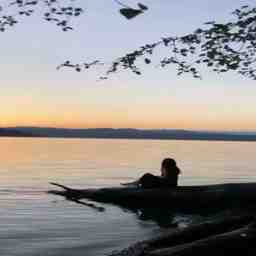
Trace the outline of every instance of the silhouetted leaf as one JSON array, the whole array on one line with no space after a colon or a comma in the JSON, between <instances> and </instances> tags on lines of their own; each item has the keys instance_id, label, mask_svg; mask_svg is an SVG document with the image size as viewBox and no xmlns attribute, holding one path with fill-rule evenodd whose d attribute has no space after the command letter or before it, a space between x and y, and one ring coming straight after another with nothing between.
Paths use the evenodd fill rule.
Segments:
<instances>
[{"instance_id":1,"label":"silhouetted leaf","mask_svg":"<svg viewBox=\"0 0 256 256\"><path fill-rule=\"evenodd\" d=\"M142 13L142 11L137 9L127 8L122 8L121 10L120 8L120 13L125 17L128 19L131 19Z\"/></svg>"},{"instance_id":2,"label":"silhouetted leaf","mask_svg":"<svg viewBox=\"0 0 256 256\"><path fill-rule=\"evenodd\" d=\"M139 3L138 4L138 5L140 9L146 11L144 10L148 10L148 7L143 4Z\"/></svg>"},{"instance_id":3,"label":"silhouetted leaf","mask_svg":"<svg viewBox=\"0 0 256 256\"><path fill-rule=\"evenodd\" d=\"M144 60L146 64L150 64L151 62L151 60L147 58L144 59L146 60Z\"/></svg>"}]
</instances>

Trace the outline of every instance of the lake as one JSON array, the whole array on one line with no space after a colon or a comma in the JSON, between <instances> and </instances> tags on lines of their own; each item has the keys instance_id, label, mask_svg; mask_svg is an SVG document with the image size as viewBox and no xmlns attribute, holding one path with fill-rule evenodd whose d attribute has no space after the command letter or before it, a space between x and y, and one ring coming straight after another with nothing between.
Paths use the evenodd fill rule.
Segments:
<instances>
[{"instance_id":1,"label":"lake","mask_svg":"<svg viewBox=\"0 0 256 256\"><path fill-rule=\"evenodd\" d=\"M106 208L106 212L98 212L93 209L68 201L56 196L47 194L46 191L53 188L48 182L56 182L77 188L117 186L122 182L129 182L138 177L145 172L159 173L161 160L166 157L174 157L182 171L179 184L184 185L205 184L229 182L256 182L255 161L256 142L230 142L138 140L61 139L15 138L0 138L0 256L7 256L56 256L105 255L115 250L126 247L131 243L158 235L164 232L166 227L170 227L175 223L179 226L185 226L191 223L203 220L206 217L194 214L172 213L162 223L153 217L141 212L133 212L110 205L96 204Z\"/></svg>"}]
</instances>

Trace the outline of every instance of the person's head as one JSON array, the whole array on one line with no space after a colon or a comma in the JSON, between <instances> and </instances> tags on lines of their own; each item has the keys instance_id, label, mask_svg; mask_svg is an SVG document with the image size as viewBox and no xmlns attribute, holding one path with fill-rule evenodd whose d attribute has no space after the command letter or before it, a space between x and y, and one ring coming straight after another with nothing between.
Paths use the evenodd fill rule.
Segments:
<instances>
[{"instance_id":1,"label":"person's head","mask_svg":"<svg viewBox=\"0 0 256 256\"><path fill-rule=\"evenodd\" d=\"M180 172L180 171L176 164L176 161L174 159L170 158L166 158L162 161L161 166L161 174L163 177L167 177L168 176L175 173L177 176Z\"/></svg>"}]
</instances>

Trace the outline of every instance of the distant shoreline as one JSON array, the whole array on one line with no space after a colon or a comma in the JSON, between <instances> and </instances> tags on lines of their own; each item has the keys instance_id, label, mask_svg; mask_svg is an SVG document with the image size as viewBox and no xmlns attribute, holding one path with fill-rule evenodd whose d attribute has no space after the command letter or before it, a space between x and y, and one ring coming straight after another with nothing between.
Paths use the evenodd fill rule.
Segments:
<instances>
[{"instance_id":1,"label":"distant shoreline","mask_svg":"<svg viewBox=\"0 0 256 256\"><path fill-rule=\"evenodd\" d=\"M0 135L0 139L3 138L22 138L27 139L31 138L46 139L79 139L83 140L89 139L89 140L93 139L98 140L151 140L158 141L156 140L163 141L203 141L228 142L256 142L256 139L232 139L234 140L228 139L203 139L197 138L199 139L186 138L182 139L182 138L138 138L131 138L117 137L113 138L107 137L61 137L33 136L4 136Z\"/></svg>"},{"instance_id":2,"label":"distant shoreline","mask_svg":"<svg viewBox=\"0 0 256 256\"><path fill-rule=\"evenodd\" d=\"M180 130L168 129L170 130L158 130L126 129L99 128L91 129L77 129L55 128L27 127L16 127L12 128L0 128L0 137L32 138L49 138L78 139L120 139L143 140L186 140L209 141L233 141L256 142L256 133L230 132L204 132L200 131Z\"/></svg>"}]
</instances>

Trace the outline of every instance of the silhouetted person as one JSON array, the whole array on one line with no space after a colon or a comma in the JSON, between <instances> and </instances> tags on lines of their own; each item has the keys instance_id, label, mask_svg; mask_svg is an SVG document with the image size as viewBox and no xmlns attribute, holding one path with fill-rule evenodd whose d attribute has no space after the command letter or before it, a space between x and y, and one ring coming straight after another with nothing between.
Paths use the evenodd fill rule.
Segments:
<instances>
[{"instance_id":1,"label":"silhouetted person","mask_svg":"<svg viewBox=\"0 0 256 256\"><path fill-rule=\"evenodd\" d=\"M161 166L161 176L156 176L150 173L145 174L135 182L123 184L126 185L137 185L143 188L173 188L177 187L178 183L178 175L180 174L180 170L177 166L175 160L171 158L167 158L162 161Z\"/></svg>"}]
</instances>

